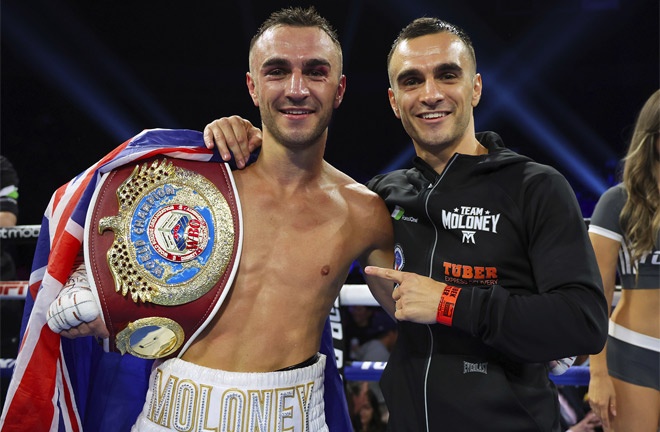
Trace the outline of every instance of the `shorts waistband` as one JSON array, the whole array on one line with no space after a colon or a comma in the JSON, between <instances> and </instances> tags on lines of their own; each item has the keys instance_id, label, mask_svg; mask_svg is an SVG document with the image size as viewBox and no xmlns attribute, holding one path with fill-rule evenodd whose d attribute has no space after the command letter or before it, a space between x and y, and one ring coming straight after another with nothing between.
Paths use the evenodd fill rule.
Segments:
<instances>
[{"instance_id":1,"label":"shorts waistband","mask_svg":"<svg viewBox=\"0 0 660 432\"><path fill-rule=\"evenodd\" d=\"M319 359L320 354L316 353L311 357L304 361L297 364L280 369L276 370L276 372L279 372L292 370L307 367L312 365L316 363Z\"/></svg>"},{"instance_id":2,"label":"shorts waistband","mask_svg":"<svg viewBox=\"0 0 660 432\"><path fill-rule=\"evenodd\" d=\"M660 339L640 333L634 331L620 325L611 320L610 319L608 331L609 336L636 346L657 352L660 352Z\"/></svg>"}]
</instances>

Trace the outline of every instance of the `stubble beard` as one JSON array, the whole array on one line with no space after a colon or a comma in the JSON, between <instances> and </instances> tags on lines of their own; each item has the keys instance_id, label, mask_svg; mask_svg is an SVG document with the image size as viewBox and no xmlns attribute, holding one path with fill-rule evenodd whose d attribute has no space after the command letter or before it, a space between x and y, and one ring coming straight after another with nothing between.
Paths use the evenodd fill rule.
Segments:
<instances>
[{"instance_id":1,"label":"stubble beard","mask_svg":"<svg viewBox=\"0 0 660 432\"><path fill-rule=\"evenodd\" d=\"M318 122L312 126L296 128L295 129L279 126L274 116L266 115L262 115L263 122L264 126L278 143L290 148L302 148L307 147L319 141L329 123L329 119L323 118Z\"/></svg>"},{"instance_id":2,"label":"stubble beard","mask_svg":"<svg viewBox=\"0 0 660 432\"><path fill-rule=\"evenodd\" d=\"M457 119L452 119L451 124L444 125L438 130L422 126L413 128L417 136L416 142L429 151L433 152L443 148L450 147L461 141L467 130L468 126L468 122L456 122Z\"/></svg>"}]
</instances>

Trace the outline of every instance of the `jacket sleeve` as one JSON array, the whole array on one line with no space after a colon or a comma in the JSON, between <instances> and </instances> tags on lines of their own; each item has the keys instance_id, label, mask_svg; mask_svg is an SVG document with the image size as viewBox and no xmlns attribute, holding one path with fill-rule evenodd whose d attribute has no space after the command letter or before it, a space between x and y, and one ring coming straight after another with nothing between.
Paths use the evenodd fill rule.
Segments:
<instances>
[{"instance_id":1,"label":"jacket sleeve","mask_svg":"<svg viewBox=\"0 0 660 432\"><path fill-rule=\"evenodd\" d=\"M461 291L455 306L453 326L480 338L486 344L515 360L530 362L542 362L574 355L599 353L603 347L607 336L608 312L596 260L582 215L573 191L565 178L554 170L548 175L528 175L518 196L528 243L528 257L532 271L532 286L514 290L504 286L495 285L488 288L468 288Z\"/></svg>"}]
</instances>

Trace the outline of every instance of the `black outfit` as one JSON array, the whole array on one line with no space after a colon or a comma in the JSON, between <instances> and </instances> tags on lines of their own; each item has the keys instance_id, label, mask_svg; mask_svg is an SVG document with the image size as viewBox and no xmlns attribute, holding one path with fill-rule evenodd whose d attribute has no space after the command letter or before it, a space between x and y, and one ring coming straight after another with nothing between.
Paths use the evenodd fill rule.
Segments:
<instances>
[{"instance_id":1,"label":"black outfit","mask_svg":"<svg viewBox=\"0 0 660 432\"><path fill-rule=\"evenodd\" d=\"M499 136L491 131L476 135L489 154L477 156L454 154L442 173L437 173L420 158L415 158L413 168L377 176L367 184L385 200L393 218L397 265L401 270L420 274L462 288L455 306L452 327L439 324L423 325L403 321L399 323L399 335L380 384L390 413L388 430L399 432L560 431L557 389L548 377L547 361L574 355L600 352L605 342L608 318L607 306L595 257L575 195L565 178L553 168L539 164L504 147Z\"/></svg>"},{"instance_id":2,"label":"black outfit","mask_svg":"<svg viewBox=\"0 0 660 432\"><path fill-rule=\"evenodd\" d=\"M19 336L24 300L5 300L0 301L0 335L2 336L0 346L0 358L15 359L18 352ZM19 179L16 170L7 158L0 154L0 211L12 213L18 217L17 191ZM6 240L0 240L0 281L11 281L17 278L15 261L12 256L14 244ZM12 374L3 374L0 378L0 406L3 403Z\"/></svg>"},{"instance_id":3,"label":"black outfit","mask_svg":"<svg viewBox=\"0 0 660 432\"><path fill-rule=\"evenodd\" d=\"M18 217L18 205L16 195L16 191L19 179L16 171L8 159L0 154L0 211L12 213ZM0 280L6 281L16 279L16 274L15 264L11 255L5 250L0 251Z\"/></svg>"}]
</instances>

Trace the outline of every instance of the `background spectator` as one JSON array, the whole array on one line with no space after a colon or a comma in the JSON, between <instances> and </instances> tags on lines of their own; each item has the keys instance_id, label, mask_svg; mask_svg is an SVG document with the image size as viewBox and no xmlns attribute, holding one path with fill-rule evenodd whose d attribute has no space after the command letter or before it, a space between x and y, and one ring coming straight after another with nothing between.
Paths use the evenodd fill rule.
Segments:
<instances>
[{"instance_id":1,"label":"background spectator","mask_svg":"<svg viewBox=\"0 0 660 432\"><path fill-rule=\"evenodd\" d=\"M379 405L379 403L375 394L371 389L366 389L366 400L357 413L353 418L353 426L355 432L384 432L386 429L386 422L383 420Z\"/></svg>"},{"instance_id":2,"label":"background spectator","mask_svg":"<svg viewBox=\"0 0 660 432\"><path fill-rule=\"evenodd\" d=\"M0 155L0 227L10 227L16 225L18 216L18 175L12 164L6 157ZM10 301L0 301L0 358L14 359L18 351L18 343L23 305L24 301L12 300ZM16 280L16 266L10 249L14 246L3 240L0 244L0 281ZM0 379L0 401L4 401L10 378L1 374Z\"/></svg>"},{"instance_id":3,"label":"background spectator","mask_svg":"<svg viewBox=\"0 0 660 432\"><path fill-rule=\"evenodd\" d=\"M389 315L382 310L374 312L371 322L374 337L368 340L361 345L357 346L354 352L355 357L354 360L361 361L366 361L387 362L396 341L398 333L396 323ZM378 381L370 381L368 384L370 389L376 396L383 419L388 419L389 413Z\"/></svg>"},{"instance_id":4,"label":"background spectator","mask_svg":"<svg viewBox=\"0 0 660 432\"><path fill-rule=\"evenodd\" d=\"M349 343L347 356L351 360L356 360L355 356L357 348L369 340L375 337L375 331L372 325L372 316L382 308L375 306L369 306L355 305L342 308L342 318L345 340Z\"/></svg>"}]
</instances>

